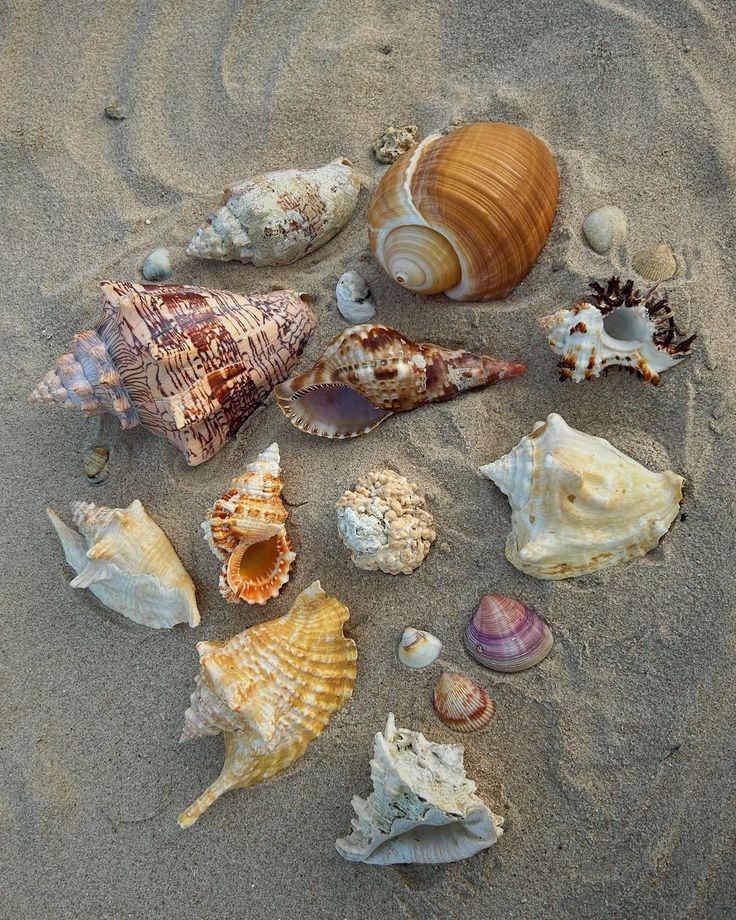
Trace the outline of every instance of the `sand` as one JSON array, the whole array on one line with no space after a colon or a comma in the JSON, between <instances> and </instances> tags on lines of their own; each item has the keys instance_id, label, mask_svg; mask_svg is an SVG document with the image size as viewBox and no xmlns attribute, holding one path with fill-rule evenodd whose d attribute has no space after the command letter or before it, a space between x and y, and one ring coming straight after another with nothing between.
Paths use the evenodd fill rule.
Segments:
<instances>
[{"instance_id":1,"label":"sand","mask_svg":"<svg viewBox=\"0 0 736 920\"><path fill-rule=\"evenodd\" d=\"M436 918L656 918L700 920L734 916L733 463L734 115L734 12L728 2L482 2L351 3L329 0L294 3L18 3L7 4L2 19L2 296L4 437L0 788L0 915L17 918ZM413 337L525 361L527 377L390 420L367 437L337 444L301 434L279 413L273 399L214 460L192 470L172 446L143 430L26 404L26 394L79 331L100 313L99 279L137 279L149 250L169 246L176 281L245 292L283 285L315 293L321 322L302 361L305 368L344 324L335 307L334 286L342 270L361 270L375 293L379 318ZM370 142L387 123L415 122L424 136L456 119L516 121L543 137L558 158L562 179L559 211L547 247L529 277L502 303L468 305L417 298L393 285L371 258L364 224L371 190L385 169L370 158ZM282 614L314 577L349 606L360 659L354 698L288 775L221 799L190 831L179 831L175 818L219 772L223 744L218 737L178 747L182 716L195 680L197 640L226 638L254 622ZM504 561L509 505L476 468L505 452L551 410L656 469L672 468L688 478L682 519L646 559L592 576L553 584L525 577ZM393 710L399 723L441 741L458 740L431 711L432 672L410 673L395 662L396 638L407 623L430 629L445 643L445 657L488 686L499 707L490 732L465 739L466 766L487 803L506 818L506 833L497 846L465 862L443 867L376 868L346 863L333 842L348 831L353 793L368 794L371 740ZM667 287L681 328L699 333L694 355L654 388L626 374L578 386L559 384L537 318L580 297L590 279L627 272L635 249L663 240L674 246L679 274ZM316 165L348 155L367 179L347 230L314 255L283 270L199 262L185 256L185 242L228 182L267 168ZM164 528L197 584L202 626L159 633L132 624L67 586L72 576L43 510L84 499L119 507L138 497ZM198 532L205 509L254 455L275 439L281 446L297 561L288 588L264 609L228 606L217 592L216 562ZM332 504L359 474L383 465L396 468L426 489L440 535L424 566L409 578L359 572L339 543ZM461 629L482 593L513 593L544 613L556 635L553 653L532 672L496 676L467 658ZM630 217L630 239L610 258L592 253L579 232L585 214L604 203L617 203ZM82 471L83 452L97 442L111 448L111 476L103 487L88 487ZM123 122L103 117L112 100L128 115Z\"/></svg>"}]
</instances>

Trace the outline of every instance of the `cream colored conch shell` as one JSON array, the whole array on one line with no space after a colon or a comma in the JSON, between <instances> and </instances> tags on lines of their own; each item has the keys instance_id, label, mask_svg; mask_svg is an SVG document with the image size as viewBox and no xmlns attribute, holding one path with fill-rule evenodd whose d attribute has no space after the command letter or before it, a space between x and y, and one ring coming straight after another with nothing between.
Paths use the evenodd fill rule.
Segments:
<instances>
[{"instance_id":1,"label":"cream colored conch shell","mask_svg":"<svg viewBox=\"0 0 736 920\"><path fill-rule=\"evenodd\" d=\"M481 468L481 473L493 481L508 498L512 511L512 531L506 542L506 558L525 574L544 579L562 579L586 574L643 556L657 545L678 514L684 479L670 470L660 473L651 472L604 440L573 429L557 414L550 414L545 423L538 422L529 436L525 436L510 453Z\"/></svg>"},{"instance_id":2,"label":"cream colored conch shell","mask_svg":"<svg viewBox=\"0 0 736 920\"><path fill-rule=\"evenodd\" d=\"M274 384L286 378L300 355L317 323L310 296L284 290L255 296L185 286L102 282L105 313L95 329L76 334L74 353L62 355L30 396L30 401L80 411L87 417L108 412L116 416L124 430L140 424L157 435L166 438L186 455L187 462L194 466L212 457L268 395Z\"/></svg>"},{"instance_id":3,"label":"cream colored conch shell","mask_svg":"<svg viewBox=\"0 0 736 920\"><path fill-rule=\"evenodd\" d=\"M140 501L135 500L126 509L111 509L91 503L77 502L72 504L73 518L79 533L64 523L52 509L47 509L48 516L62 544L67 562L78 573L69 586L76 588L87 588L106 606L140 624L154 628L168 628L182 622L196 627L200 621L193 583L161 528L149 517Z\"/></svg>"},{"instance_id":4,"label":"cream colored conch shell","mask_svg":"<svg viewBox=\"0 0 736 920\"><path fill-rule=\"evenodd\" d=\"M547 239L556 211L559 183L557 168L551 152L540 139L517 125L498 123L482 123L463 126L448 134L428 137L389 168L376 189L368 213L370 243L375 257L393 279L417 294L443 293L457 301L477 301L503 298L525 277L538 257Z\"/></svg>"},{"instance_id":5,"label":"cream colored conch shell","mask_svg":"<svg viewBox=\"0 0 736 920\"><path fill-rule=\"evenodd\" d=\"M435 864L452 862L468 858L496 843L502 835L504 819L493 813L476 794L476 784L466 777L463 762L464 748L459 745L437 744L427 740L422 733L396 728L393 714L389 714L384 733L375 734L373 758L370 763L373 789L367 800L354 795L352 805L356 813L350 835L337 840L336 849L345 859L378 865L416 863Z\"/></svg>"},{"instance_id":6,"label":"cream colored conch shell","mask_svg":"<svg viewBox=\"0 0 736 920\"><path fill-rule=\"evenodd\" d=\"M578 382L596 377L616 367L636 373L656 385L662 372L676 365L690 353L690 348L696 336L680 337L666 296L654 297L654 288L642 297L629 279L622 287L618 278L612 277L605 290L599 283L590 284L595 293L591 302L580 302L541 319L541 326L547 333L550 346L560 357L560 379Z\"/></svg>"},{"instance_id":7,"label":"cream colored conch shell","mask_svg":"<svg viewBox=\"0 0 736 920\"><path fill-rule=\"evenodd\" d=\"M308 170L291 169L258 175L225 189L222 205L197 232L189 244L188 253L202 258L222 260L238 260L260 266L289 264L317 249L334 237L346 224L356 206L360 185L360 180L350 161L342 158L316 169Z\"/></svg>"},{"instance_id":8,"label":"cream colored conch shell","mask_svg":"<svg viewBox=\"0 0 736 920\"><path fill-rule=\"evenodd\" d=\"M254 785L286 769L303 755L310 742L322 733L333 715L350 699L356 676L357 649L354 642L343 635L343 625L349 617L348 609L335 598L327 596L317 580L297 597L288 615L252 627L225 642L199 642L197 648L200 658L200 671L190 707L186 712L182 741L224 732L226 762L218 779L178 818L181 827L190 827L225 791Z\"/></svg>"},{"instance_id":9,"label":"cream colored conch shell","mask_svg":"<svg viewBox=\"0 0 736 920\"><path fill-rule=\"evenodd\" d=\"M358 480L354 490L345 492L336 503L338 527L344 545L350 550L353 563L359 568L370 571L380 570L389 574L410 574L424 561L436 536L432 517L426 508L425 497L417 492L418 486L391 470L371 472Z\"/></svg>"},{"instance_id":10,"label":"cream colored conch shell","mask_svg":"<svg viewBox=\"0 0 736 920\"><path fill-rule=\"evenodd\" d=\"M262 605L277 595L289 578L289 571L295 558L286 533L285 524L288 514L280 497L283 485L280 473L280 457L278 444L274 443L257 457L256 461L248 465L243 475L233 478L231 487L215 504L201 526L207 541L214 554L223 561L220 579L220 592L227 601Z\"/></svg>"},{"instance_id":11,"label":"cream colored conch shell","mask_svg":"<svg viewBox=\"0 0 736 920\"><path fill-rule=\"evenodd\" d=\"M380 325L365 324L350 327L335 337L312 369L281 384L274 390L278 405L294 426L305 432L328 438L349 438L369 432L395 412L403 412L428 403L446 401L467 390L488 385L525 373L527 366L426 343L415 343L396 330Z\"/></svg>"}]
</instances>

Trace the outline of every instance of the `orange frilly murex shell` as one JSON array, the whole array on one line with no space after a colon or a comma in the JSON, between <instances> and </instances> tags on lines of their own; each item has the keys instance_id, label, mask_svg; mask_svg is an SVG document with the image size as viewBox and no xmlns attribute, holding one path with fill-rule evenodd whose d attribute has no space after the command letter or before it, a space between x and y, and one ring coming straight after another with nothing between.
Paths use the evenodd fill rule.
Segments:
<instances>
[{"instance_id":1,"label":"orange frilly murex shell","mask_svg":"<svg viewBox=\"0 0 736 920\"><path fill-rule=\"evenodd\" d=\"M274 391L279 406L295 427L308 433L330 438L348 438L369 432L395 412L403 412L427 403L446 401L469 389L492 384L504 378L518 376L526 371L525 365L498 360L461 350L447 349L434 344L413 342L396 330L380 325L364 324L347 328L333 340L312 370L279 384Z\"/></svg>"},{"instance_id":2,"label":"orange frilly murex shell","mask_svg":"<svg viewBox=\"0 0 736 920\"><path fill-rule=\"evenodd\" d=\"M471 123L445 135L434 134L399 158L384 175L375 192L368 213L370 243L375 257L392 278L416 294L443 293L457 301L479 301L503 298L527 275L543 248L555 217L560 179L553 155L540 139L520 126L503 123Z\"/></svg>"},{"instance_id":3,"label":"orange frilly murex shell","mask_svg":"<svg viewBox=\"0 0 736 920\"><path fill-rule=\"evenodd\" d=\"M280 473L280 456L278 444L273 443L247 466L245 473L233 479L230 489L216 501L202 525L205 537L214 554L223 561L220 579L220 592L227 601L262 605L277 595L289 578L289 571L295 557L284 526L288 515L280 496L284 485Z\"/></svg>"},{"instance_id":4,"label":"orange frilly murex shell","mask_svg":"<svg viewBox=\"0 0 736 920\"><path fill-rule=\"evenodd\" d=\"M349 618L348 608L335 598L327 596L317 580L298 596L288 615L253 626L225 642L199 642L200 670L180 741L224 733L225 761L221 774L178 819L181 827L190 827L209 806L228 790L251 786L284 771L302 756L310 742L324 731L331 718L351 697L357 671L357 649L353 640L345 637L342 626Z\"/></svg>"}]
</instances>

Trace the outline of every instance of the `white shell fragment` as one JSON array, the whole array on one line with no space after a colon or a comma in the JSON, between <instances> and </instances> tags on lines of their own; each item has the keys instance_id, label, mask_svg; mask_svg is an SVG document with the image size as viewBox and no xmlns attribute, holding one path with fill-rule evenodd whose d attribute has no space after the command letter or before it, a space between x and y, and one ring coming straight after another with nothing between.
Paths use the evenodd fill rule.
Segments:
<instances>
[{"instance_id":1,"label":"white shell fragment","mask_svg":"<svg viewBox=\"0 0 736 920\"><path fill-rule=\"evenodd\" d=\"M585 219L582 226L583 232L588 243L593 250L601 255L607 253L614 244L618 244L624 241L627 235L628 225L626 214L618 207L614 205L606 205L589 213Z\"/></svg>"},{"instance_id":2,"label":"white shell fragment","mask_svg":"<svg viewBox=\"0 0 736 920\"><path fill-rule=\"evenodd\" d=\"M417 485L391 470L371 472L357 481L355 490L345 492L336 504L338 528L344 545L350 550L352 560L357 567L369 571L379 570L391 574L411 574L423 561L436 537L431 514L427 511L424 497L417 492Z\"/></svg>"},{"instance_id":3,"label":"white shell fragment","mask_svg":"<svg viewBox=\"0 0 736 920\"><path fill-rule=\"evenodd\" d=\"M441 653L442 644L438 638L427 632L410 627L406 627L401 637L398 649L398 657L400 662L407 667L415 669L422 669L433 663Z\"/></svg>"},{"instance_id":4,"label":"white shell fragment","mask_svg":"<svg viewBox=\"0 0 736 920\"><path fill-rule=\"evenodd\" d=\"M194 585L165 534L147 514L140 501L135 500L126 509L111 509L89 503L77 502L72 504L73 518L79 533L64 523L51 508L46 511L62 544L67 561L78 574L69 585L74 588L88 588L106 606L140 624L154 628L168 628L182 622L194 627L200 623Z\"/></svg>"},{"instance_id":5,"label":"white shell fragment","mask_svg":"<svg viewBox=\"0 0 736 920\"><path fill-rule=\"evenodd\" d=\"M595 282L592 286L596 293L590 302L582 301L541 319L542 328L547 332L548 342L555 353L561 356L560 377L578 382L598 377L604 372L617 367L637 373L645 380L658 384L661 373L676 365L690 353L690 347L695 336L684 338L675 327L672 311L665 295L656 295L653 290L642 296L630 280L621 285L619 278L610 278L606 289Z\"/></svg>"},{"instance_id":6,"label":"white shell fragment","mask_svg":"<svg viewBox=\"0 0 736 920\"><path fill-rule=\"evenodd\" d=\"M376 307L369 288L362 276L356 272L346 272L340 277L336 289L336 296L338 309L341 315L352 324L360 324L370 321L376 313Z\"/></svg>"},{"instance_id":7,"label":"white shell fragment","mask_svg":"<svg viewBox=\"0 0 736 920\"><path fill-rule=\"evenodd\" d=\"M375 734L373 758L370 763L373 789L367 800L354 795L352 805L356 813L350 835L336 840L336 847L341 856L349 860L378 865L417 863L436 864L463 860L495 844L503 832L503 818L493 814L476 794L476 784L466 777L463 762L464 748L459 745L437 744L427 740L421 733L396 728L393 714L389 714L384 733Z\"/></svg>"},{"instance_id":8,"label":"white shell fragment","mask_svg":"<svg viewBox=\"0 0 736 920\"><path fill-rule=\"evenodd\" d=\"M394 162L406 151L417 145L418 141L418 127L414 125L405 125L400 127L389 126L374 139L371 149L377 161L384 164L390 164Z\"/></svg>"},{"instance_id":9,"label":"white shell fragment","mask_svg":"<svg viewBox=\"0 0 736 920\"><path fill-rule=\"evenodd\" d=\"M172 274L169 251L165 248L159 248L152 251L147 257L144 262L142 272L145 279L151 282L163 282L171 278Z\"/></svg>"},{"instance_id":10,"label":"white shell fragment","mask_svg":"<svg viewBox=\"0 0 736 920\"><path fill-rule=\"evenodd\" d=\"M525 436L512 451L498 460L480 468L481 474L494 482L508 498L512 511L512 531L506 541L506 558L521 571L538 578L554 580L583 575L643 556L657 545L678 514L684 479L672 471L652 472L611 445L607 440L572 429L558 414L550 414L545 422L537 422L530 436Z\"/></svg>"},{"instance_id":11,"label":"white shell fragment","mask_svg":"<svg viewBox=\"0 0 736 920\"><path fill-rule=\"evenodd\" d=\"M360 179L349 160L342 158L314 170L293 169L259 175L236 184L225 190L222 205L197 232L188 247L188 254L203 258L221 260L238 260L260 266L289 264L324 245L344 227L355 208L360 188Z\"/></svg>"}]
</instances>

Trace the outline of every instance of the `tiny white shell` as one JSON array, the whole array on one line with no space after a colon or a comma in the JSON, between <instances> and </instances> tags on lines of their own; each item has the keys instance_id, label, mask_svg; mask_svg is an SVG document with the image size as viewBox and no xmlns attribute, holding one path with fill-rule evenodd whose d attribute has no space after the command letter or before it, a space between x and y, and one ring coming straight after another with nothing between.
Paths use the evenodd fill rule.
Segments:
<instances>
[{"instance_id":1,"label":"tiny white shell","mask_svg":"<svg viewBox=\"0 0 736 920\"><path fill-rule=\"evenodd\" d=\"M606 205L589 213L585 219L582 226L583 232L588 243L593 250L601 255L608 252L613 244L622 242L626 238L628 226L626 214L618 207L614 205Z\"/></svg>"},{"instance_id":2,"label":"tiny white shell","mask_svg":"<svg viewBox=\"0 0 736 920\"><path fill-rule=\"evenodd\" d=\"M171 278L172 275L169 252L166 248L159 248L152 251L147 257L144 262L142 272L145 279L152 282L163 282Z\"/></svg>"},{"instance_id":3,"label":"tiny white shell","mask_svg":"<svg viewBox=\"0 0 736 920\"><path fill-rule=\"evenodd\" d=\"M422 669L433 663L438 657L442 648L440 640L432 634L407 626L402 635L398 649L398 657L400 662L407 667L415 669Z\"/></svg>"},{"instance_id":4,"label":"tiny white shell","mask_svg":"<svg viewBox=\"0 0 736 920\"><path fill-rule=\"evenodd\" d=\"M341 315L352 324L360 324L370 321L376 313L376 307L369 288L362 276L356 272L346 272L340 277L336 289L337 306Z\"/></svg>"}]
</instances>

